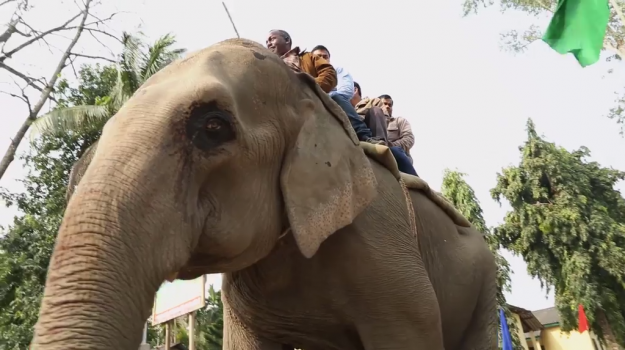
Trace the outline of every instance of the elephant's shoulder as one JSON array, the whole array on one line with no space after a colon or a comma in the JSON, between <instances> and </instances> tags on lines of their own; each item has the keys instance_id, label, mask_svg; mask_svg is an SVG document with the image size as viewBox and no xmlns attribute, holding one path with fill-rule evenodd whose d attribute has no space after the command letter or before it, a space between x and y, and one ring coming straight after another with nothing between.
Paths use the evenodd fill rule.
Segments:
<instances>
[{"instance_id":1,"label":"elephant's shoulder","mask_svg":"<svg viewBox=\"0 0 625 350\"><path fill-rule=\"evenodd\" d=\"M385 146L373 144L361 141L360 146L368 157L375 160L391 172L399 182L403 182L408 189L418 191L424 194L447 214L456 225L463 227L472 227L469 222L457 209L440 194L432 190L425 180L419 177L399 172L397 164L389 148Z\"/></svg>"},{"instance_id":2,"label":"elephant's shoulder","mask_svg":"<svg viewBox=\"0 0 625 350\"><path fill-rule=\"evenodd\" d=\"M452 220L457 225L463 227L471 227L470 222L455 208L453 204L446 199L439 193L431 189L431 188L426 181L419 177L401 173L401 180L405 183L406 187L412 190L421 192L445 212Z\"/></svg>"}]
</instances>

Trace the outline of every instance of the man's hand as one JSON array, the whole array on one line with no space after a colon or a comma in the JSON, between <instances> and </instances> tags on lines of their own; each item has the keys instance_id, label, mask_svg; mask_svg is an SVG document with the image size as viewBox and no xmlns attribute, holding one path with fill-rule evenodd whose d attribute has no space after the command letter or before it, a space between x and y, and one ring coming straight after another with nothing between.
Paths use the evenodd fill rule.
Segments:
<instances>
[{"instance_id":1,"label":"man's hand","mask_svg":"<svg viewBox=\"0 0 625 350\"><path fill-rule=\"evenodd\" d=\"M389 117L391 117L391 112L389 108L389 106L383 104L381 107L381 108L386 116Z\"/></svg>"}]
</instances>

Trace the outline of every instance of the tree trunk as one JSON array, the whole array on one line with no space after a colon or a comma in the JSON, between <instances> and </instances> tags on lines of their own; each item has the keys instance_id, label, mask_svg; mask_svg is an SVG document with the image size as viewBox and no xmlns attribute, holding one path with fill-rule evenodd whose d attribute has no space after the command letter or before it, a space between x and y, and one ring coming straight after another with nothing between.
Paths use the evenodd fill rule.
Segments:
<instances>
[{"instance_id":1,"label":"tree trunk","mask_svg":"<svg viewBox=\"0 0 625 350\"><path fill-rule=\"evenodd\" d=\"M602 330L607 347L608 350L621 350L621 348L617 342L616 338L609 323L605 314L603 310L599 310L596 315L597 317L597 322L601 329Z\"/></svg>"},{"instance_id":2,"label":"tree trunk","mask_svg":"<svg viewBox=\"0 0 625 350\"><path fill-rule=\"evenodd\" d=\"M61 72L65 66L71 52L78 41L83 31L89 13L91 0L86 0L84 9L81 21L76 30L75 36L68 46L61 58L54 72L49 80L47 85L43 90L37 103L30 111L28 116L12 140L0 164L0 179L2 178L12 161L14 160L16 151L33 121L34 121L45 104L48 100Z\"/></svg>"}]
</instances>

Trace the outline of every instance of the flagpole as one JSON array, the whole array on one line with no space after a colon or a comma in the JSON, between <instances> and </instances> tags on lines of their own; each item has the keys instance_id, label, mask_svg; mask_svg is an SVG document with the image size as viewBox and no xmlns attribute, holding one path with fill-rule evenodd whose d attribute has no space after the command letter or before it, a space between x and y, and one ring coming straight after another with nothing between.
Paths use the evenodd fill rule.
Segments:
<instances>
[{"instance_id":1,"label":"flagpole","mask_svg":"<svg viewBox=\"0 0 625 350\"><path fill-rule=\"evenodd\" d=\"M222 2L222 4L226 12L231 23L236 34L239 39L240 37L240 36L236 27L231 16L227 7L225 3L226 2Z\"/></svg>"}]
</instances>

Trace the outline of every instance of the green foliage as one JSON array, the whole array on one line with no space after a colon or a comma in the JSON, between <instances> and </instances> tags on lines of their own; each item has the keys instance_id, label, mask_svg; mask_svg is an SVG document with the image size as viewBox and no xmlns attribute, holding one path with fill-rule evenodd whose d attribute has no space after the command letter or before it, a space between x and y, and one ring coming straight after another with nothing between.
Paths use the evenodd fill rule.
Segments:
<instances>
[{"instance_id":1,"label":"green foliage","mask_svg":"<svg viewBox=\"0 0 625 350\"><path fill-rule=\"evenodd\" d=\"M142 35L131 35L125 32L122 37L123 46L123 50L119 58L117 83L113 92L112 98L120 106L146 81L157 72L186 52L186 49L175 49L171 48L176 44L175 36L168 34L161 37L151 45L145 45L142 41Z\"/></svg>"},{"instance_id":2,"label":"green foliage","mask_svg":"<svg viewBox=\"0 0 625 350\"><path fill-rule=\"evenodd\" d=\"M611 119L615 120L617 124L621 125L621 132L620 130L621 135L625 135L625 93L622 93L616 101L616 106L610 109L607 116Z\"/></svg>"},{"instance_id":3,"label":"green foliage","mask_svg":"<svg viewBox=\"0 0 625 350\"><path fill-rule=\"evenodd\" d=\"M474 191L464 178L466 174L456 171L451 171L446 169L444 175L442 186L442 194L448 200L465 216L478 231L483 233L490 250L494 254L497 266L497 295L498 307L504 309L509 330L516 329L516 325L512 314L508 308L504 292L510 292L511 288L511 282L510 278L511 270L508 262L499 252L500 245L496 237L490 233L483 216L483 212ZM511 335L515 350L523 350L517 333L511 331Z\"/></svg>"},{"instance_id":4,"label":"green foliage","mask_svg":"<svg viewBox=\"0 0 625 350\"><path fill-rule=\"evenodd\" d=\"M122 37L123 49L116 66L95 67L95 69L80 72L80 81L92 81L97 76L111 86L106 92L97 90L95 86L80 86L75 89L70 88L66 80L60 81L60 87L65 90L59 98L59 108L38 118L32 125L31 139L41 134L56 135L88 129L96 129L101 130L105 124L121 107L147 79L183 54L186 50L172 48L176 43L175 37L170 34L163 36L151 45L145 45L142 41L142 36L124 33Z\"/></svg>"},{"instance_id":5,"label":"green foliage","mask_svg":"<svg viewBox=\"0 0 625 350\"><path fill-rule=\"evenodd\" d=\"M198 349L213 350L222 349L223 327L223 305L221 299L221 291L215 292L212 285L209 290L209 297L207 300L207 307L204 309L197 312L198 345L204 345L204 347Z\"/></svg>"},{"instance_id":6,"label":"green foliage","mask_svg":"<svg viewBox=\"0 0 625 350\"><path fill-rule=\"evenodd\" d=\"M47 268L60 222L66 205L65 196L67 177L72 165L79 157L84 148L99 136L98 132L69 135L64 137L46 136L36 140L29 154L22 158L29 169L29 174L23 182L26 188L25 193L18 194L2 193L2 197L9 205L15 204L24 215L15 218L12 225L0 236L0 249L3 253L0 272L0 336L0 349L26 349L32 336L32 329L38 316L38 310L44 287Z\"/></svg>"},{"instance_id":7,"label":"green foliage","mask_svg":"<svg viewBox=\"0 0 625 350\"><path fill-rule=\"evenodd\" d=\"M101 66L99 63L94 65L83 65L78 73L79 86L73 88L66 79L60 80L56 89L55 96L58 102L57 108L66 108L74 106L91 105L97 104L102 99L109 99L108 95L117 82L117 70L114 65Z\"/></svg>"},{"instance_id":8,"label":"green foliage","mask_svg":"<svg viewBox=\"0 0 625 350\"><path fill-rule=\"evenodd\" d=\"M561 316L563 330L568 331L577 326L577 306L581 303L585 308L591 328L600 335L602 331L597 322L597 314L603 310L619 343L625 344L625 224L625 200L619 191L614 188L615 184L625 178L625 172L602 167L598 163L587 160L591 152L585 147L570 152L538 136L533 123L530 119L527 125L528 139L520 149L523 158L519 165L506 168L497 177L497 186L491 190L492 197L498 201L505 198L513 208L506 215L504 224L496 228L495 233L503 247L523 256L528 265L528 272L544 285L555 289L557 307Z\"/></svg>"},{"instance_id":9,"label":"green foliage","mask_svg":"<svg viewBox=\"0 0 625 350\"><path fill-rule=\"evenodd\" d=\"M37 319L49 261L58 229L66 206L65 194L69 172L86 148L99 137L100 130L90 128L61 135L44 135L34 141L28 153L22 157L28 170L28 176L22 181L26 189L24 193L13 194L3 190L0 195L9 205L16 205L23 215L14 219L13 224L0 233L0 349L26 349L32 337L32 329ZM59 83L57 89L61 95L66 96L63 102L65 106L71 106L77 103L93 103L99 98L99 94L107 94L113 86L104 68L84 66L80 72L80 80L77 88L73 88L65 83Z\"/></svg>"}]
</instances>

